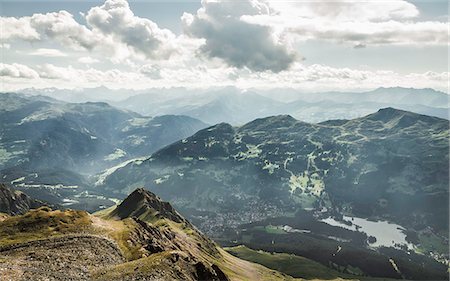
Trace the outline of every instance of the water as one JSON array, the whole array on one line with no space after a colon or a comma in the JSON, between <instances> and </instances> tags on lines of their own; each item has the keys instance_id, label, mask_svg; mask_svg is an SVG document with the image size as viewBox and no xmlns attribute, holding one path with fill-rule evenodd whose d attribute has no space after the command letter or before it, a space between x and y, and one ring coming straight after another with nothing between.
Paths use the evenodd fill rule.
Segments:
<instances>
[{"instance_id":1,"label":"water","mask_svg":"<svg viewBox=\"0 0 450 281\"><path fill-rule=\"evenodd\" d=\"M374 236L377 241L370 245L374 247L386 246L387 247L392 247L396 244L408 245L408 248L412 248L412 245L406 241L406 236L403 232L405 229L399 225L385 221L370 221L366 219L356 217L344 216L344 221L350 221L353 225L347 225L332 218L331 217L320 220L326 223L334 226L338 226L344 228L365 233L369 236ZM359 226L359 229L356 227Z\"/></svg>"}]
</instances>

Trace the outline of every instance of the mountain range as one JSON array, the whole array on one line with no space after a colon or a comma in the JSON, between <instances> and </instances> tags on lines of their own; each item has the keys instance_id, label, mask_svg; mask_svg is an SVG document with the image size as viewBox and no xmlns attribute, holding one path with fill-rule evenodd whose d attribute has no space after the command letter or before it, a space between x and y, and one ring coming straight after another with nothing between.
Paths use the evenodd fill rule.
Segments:
<instances>
[{"instance_id":1,"label":"mountain range","mask_svg":"<svg viewBox=\"0 0 450 281\"><path fill-rule=\"evenodd\" d=\"M68 103L43 96L25 96L16 94L2 93L0 97L0 165L0 178L5 182L10 182L23 190L27 190L37 198L60 204L64 203L60 197L79 194L89 183L89 176L128 160L148 155L170 143L191 135L207 125L200 121L187 116L169 115L148 117L132 112L118 109L102 102ZM85 209L98 208L98 204L113 204L107 200L101 200L97 202L86 203ZM71 198L72 202L80 199Z\"/></svg>"},{"instance_id":2,"label":"mountain range","mask_svg":"<svg viewBox=\"0 0 450 281\"><path fill-rule=\"evenodd\" d=\"M386 255L382 247L392 247L400 251L389 254L402 262L401 253L410 249L447 259L448 238L449 120L412 113L392 108L386 108L364 117L350 120L332 120L316 124L305 123L287 115L274 116L255 120L240 127L236 127L223 123L201 130L192 136L165 147L144 160L132 161L104 177L96 188L119 197L142 185L150 187L152 191L173 204L206 234L226 244L233 244L237 241L256 249L286 252L286 248L273 248L273 231L294 236L299 245L327 245L324 253L341 246L344 240L352 250L350 256L371 255L377 260L379 255ZM366 252L371 247L370 232L361 233L352 223L353 219L362 220L363 225L372 222L383 224L396 223L402 231L405 240L384 244L374 252ZM302 248L295 252L326 264L330 259L307 252ZM339 222L340 230L324 227L331 216ZM311 227L304 229L298 222L312 214ZM381 277L398 277L395 272L390 275L381 275L366 268L364 274ZM252 224L272 217L280 218L276 223ZM345 225L355 227L351 233L340 233ZM424 276L404 270L410 278L419 279ZM337 261L338 267L350 264L347 259ZM351 266L362 267L350 262ZM293 234L289 229L297 229ZM333 238L342 242L332 242Z\"/></svg>"},{"instance_id":3,"label":"mountain range","mask_svg":"<svg viewBox=\"0 0 450 281\"><path fill-rule=\"evenodd\" d=\"M228 87L214 87L206 89L167 88L143 90L128 90L120 89L114 90L104 87L69 90L63 90L54 88L44 89L25 89L20 92L30 96L43 95L69 102L77 102L96 101L107 102L117 107L136 112L146 116L153 116L167 114L180 114L199 119L206 123L211 124L225 122L235 125L242 125L255 119L275 115L288 114L299 120L312 123L317 123L332 119L350 119L364 116L385 107L393 107L422 114L448 119L449 98L448 94L430 89L420 89L396 87L392 88L378 88L372 91L360 92L325 92L311 93L288 88L277 88L268 90L251 88L244 90L230 86Z\"/></svg>"},{"instance_id":4,"label":"mountain range","mask_svg":"<svg viewBox=\"0 0 450 281\"><path fill-rule=\"evenodd\" d=\"M133 161L107 176L99 187L112 192L127 194L129 190L139 185L153 186L153 190L179 207L202 209L210 211L230 209L234 212L240 210L248 212L245 208L254 208L248 203L254 201L264 205L268 212L288 207L343 209L350 213L365 216L384 216L416 227L425 222L438 229L446 223L442 214L445 210L441 200L448 192L448 120L416 114L391 108L387 108L364 117L351 120L334 120L316 124L305 123L286 115L258 119L240 127L236 127L223 123L201 130L192 136L161 149L145 160ZM406 204L412 200L418 204Z\"/></svg>"},{"instance_id":5,"label":"mountain range","mask_svg":"<svg viewBox=\"0 0 450 281\"><path fill-rule=\"evenodd\" d=\"M332 119L350 119L364 116L376 111L381 108L392 106L396 108L414 112L448 119L448 95L431 89L379 88L370 92L349 93L341 92L307 93L287 89L263 90L254 89L242 90L232 87L207 91L201 91L197 93L187 92L183 95L173 94L167 90L156 92L138 94L121 101L115 101L113 104L119 107L149 115L160 114L172 114L177 113L197 118L207 123L212 124L224 122L234 125L242 125L255 119L275 115L288 114L301 121L316 123Z\"/></svg>"},{"instance_id":6,"label":"mountain range","mask_svg":"<svg viewBox=\"0 0 450 281\"><path fill-rule=\"evenodd\" d=\"M101 245L99 249L107 258L97 263L112 267L120 264L120 272L95 270L86 275L85 264L77 265L75 276L85 278L128 279L121 274L129 269L121 261L130 261L123 247L117 237L137 229L137 237L156 237L150 248L173 244L174 235L156 231L137 221L129 225L129 219L137 218L147 223L169 220L182 227L201 231L194 240L212 238L234 255L298 278L350 278L363 276L411 279L442 279L447 275L448 245L449 120L428 115L446 111L444 94L426 89L381 89L367 93L320 93L306 101L275 99L266 92L226 88L200 92L167 89L153 93L154 101L145 92L128 99L130 106L139 105L142 110L182 112L186 115L165 115L152 117L131 111L117 98L113 107L104 102L71 103L35 94L0 94L0 179L14 187L1 186L0 197L0 220L9 219L12 225L31 222L29 236L39 239L50 233L37 231L37 223L50 215L49 228L60 234L67 234L86 247ZM182 273L159 271L176 279L198 279L200 274L221 280L229 271L212 267L218 260L208 251L207 258L179 264ZM378 95L388 103L391 94L397 95L393 103L434 112L426 115L389 107L361 117L366 110L383 106L382 100L373 97ZM104 241L81 236L76 230L79 221L92 234L106 234L119 244L118 248ZM39 242L29 242L44 252L53 245L66 245L67 240L54 237L44 245ZM170 202L179 212L152 194L139 188L143 186ZM298 120L285 112L309 116L310 123ZM65 208L93 211L102 210L94 216ZM147 267L147 262L133 260L133 265ZM112 231L100 231L94 220ZM31 211L22 217L16 216L44 205L51 206ZM3 234L9 235L15 230L9 225ZM302 93L288 92L286 94L301 97ZM216 125L210 126L199 120L208 120ZM195 266L199 261L206 262L200 269ZM67 248L78 251L70 242ZM110 256L105 249L118 253ZM93 254L86 250L85 255L90 258ZM283 279L283 273L272 273ZM13 242L21 237L9 237ZM147 271L141 277L150 278ZM416 101L427 105L415 106Z\"/></svg>"}]
</instances>

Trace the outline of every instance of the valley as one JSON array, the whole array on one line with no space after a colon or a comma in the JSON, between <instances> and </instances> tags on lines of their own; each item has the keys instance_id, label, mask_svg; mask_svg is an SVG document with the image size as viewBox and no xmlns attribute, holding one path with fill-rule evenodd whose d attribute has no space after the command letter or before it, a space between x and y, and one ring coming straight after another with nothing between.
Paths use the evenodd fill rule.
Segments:
<instances>
[{"instance_id":1,"label":"valley","mask_svg":"<svg viewBox=\"0 0 450 281\"><path fill-rule=\"evenodd\" d=\"M90 188L92 181L91 177L100 172L129 160L145 156L172 142L188 136L207 125L201 121L185 116L170 115L151 117L143 116L133 112L120 110L102 102L67 103L44 96L26 96L4 92L0 97L0 117L2 121L0 125L0 178L2 182L14 184L16 188L26 192L35 198L55 204L92 211L98 210L100 206L110 206L119 199L99 193Z\"/></svg>"},{"instance_id":2,"label":"valley","mask_svg":"<svg viewBox=\"0 0 450 281\"><path fill-rule=\"evenodd\" d=\"M449 120L391 108L384 108L366 116L349 120L330 120L318 123L305 123L285 114L256 119L241 126L219 123L212 126L187 116L166 116L146 117L130 111L120 110L103 103L72 104L39 96L20 96L5 94L2 98L10 105L0 111L4 119L1 142L4 149L0 173L3 182L39 201L40 205L29 203L20 208L20 214L48 203L53 209L69 209L97 212L102 219L113 217L126 218L136 216L153 222L152 213L139 209L132 215L135 206L123 208L129 213L121 216L118 210L108 216L110 210L136 189L144 186L171 204L203 234L211 238L235 256L258 263L296 278L345 278L367 280L371 278L418 279L445 279L448 265L448 148ZM90 271L90 278L125 278L117 272ZM145 267L170 257L162 254L156 260L131 260L130 266ZM50 233L31 235L27 240L33 241ZM72 238L80 242L90 238L76 235ZM120 272L127 272L127 265L119 265ZM77 277L89 276L75 269ZM188 265L182 264L183 272L191 270ZM49 245L63 242L50 240ZM17 257L30 254L18 252ZM172 217L171 220L182 221L186 220Z\"/></svg>"}]
</instances>

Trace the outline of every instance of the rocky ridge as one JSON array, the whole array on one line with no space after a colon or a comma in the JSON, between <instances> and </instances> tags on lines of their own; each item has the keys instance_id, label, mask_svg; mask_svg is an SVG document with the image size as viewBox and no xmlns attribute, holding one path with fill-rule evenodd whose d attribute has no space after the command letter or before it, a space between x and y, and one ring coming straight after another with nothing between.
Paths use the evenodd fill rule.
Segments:
<instances>
[{"instance_id":1,"label":"rocky ridge","mask_svg":"<svg viewBox=\"0 0 450 281\"><path fill-rule=\"evenodd\" d=\"M63 211L53 211L47 207L31 210L23 215L9 217L0 223L0 273L9 280L192 280L259 280L268 278L272 280L291 280L291 277L255 264L241 260L228 254L197 230L174 210L168 203L160 201L155 195L143 189L137 189L122 204L92 215L82 211L67 210ZM123 210L125 206L130 209L126 216Z\"/></svg>"}]
</instances>

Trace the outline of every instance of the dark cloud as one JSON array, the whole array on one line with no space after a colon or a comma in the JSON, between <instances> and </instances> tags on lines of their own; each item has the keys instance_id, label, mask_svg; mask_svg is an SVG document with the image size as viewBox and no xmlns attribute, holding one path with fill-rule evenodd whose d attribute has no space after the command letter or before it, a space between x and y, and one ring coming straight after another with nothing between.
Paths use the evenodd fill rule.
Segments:
<instances>
[{"instance_id":1,"label":"dark cloud","mask_svg":"<svg viewBox=\"0 0 450 281\"><path fill-rule=\"evenodd\" d=\"M203 7L197 11L197 15L185 14L183 20L185 33L192 37L201 38L205 39L205 43L201 47L202 53L213 58L220 58L230 65L239 68L246 67L254 71L264 71L269 70L273 72L278 72L288 69L295 59L296 55L277 39L271 27L250 23L243 20L241 16L267 14L271 12L270 8L266 3L255 1L220 1L216 2L202 1Z\"/></svg>"}]
</instances>

